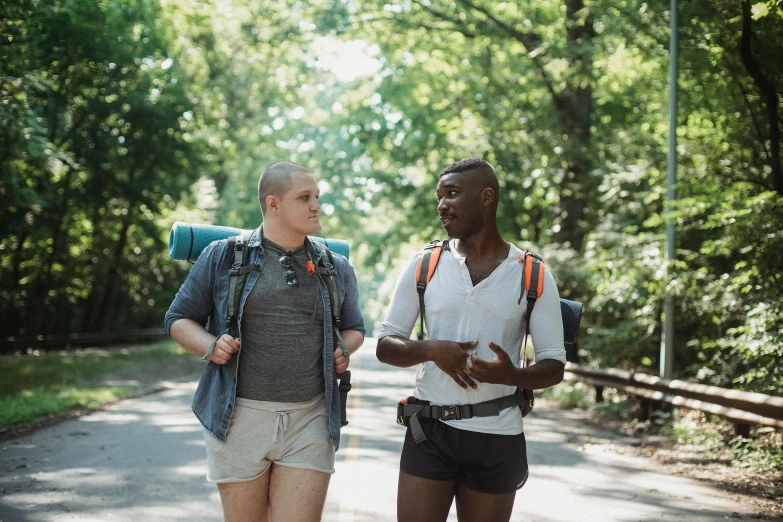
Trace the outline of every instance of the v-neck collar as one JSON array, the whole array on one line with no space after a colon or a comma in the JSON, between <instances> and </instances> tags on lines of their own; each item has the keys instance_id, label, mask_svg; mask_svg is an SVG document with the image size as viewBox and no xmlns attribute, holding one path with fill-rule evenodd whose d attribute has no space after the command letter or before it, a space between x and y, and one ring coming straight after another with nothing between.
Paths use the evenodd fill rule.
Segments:
<instances>
[{"instance_id":1,"label":"v-neck collar","mask_svg":"<svg viewBox=\"0 0 783 522\"><path fill-rule=\"evenodd\" d=\"M457 251L453 243L454 240L450 240L448 246L449 250L452 254L459 267L463 282L469 290L471 292L481 289L482 286L486 286L485 282L489 281L501 268L507 262L514 257L513 252L513 245L507 242L506 243L509 247L509 251L507 257L485 278L475 285L474 285L470 276L470 272L466 263L466 257L459 253Z\"/></svg>"}]
</instances>

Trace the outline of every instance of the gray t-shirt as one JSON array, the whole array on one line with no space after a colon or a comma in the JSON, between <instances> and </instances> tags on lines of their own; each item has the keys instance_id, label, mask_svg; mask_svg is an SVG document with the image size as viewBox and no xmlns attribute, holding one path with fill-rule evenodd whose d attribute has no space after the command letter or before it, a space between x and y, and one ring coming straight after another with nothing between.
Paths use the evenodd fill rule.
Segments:
<instances>
[{"instance_id":1,"label":"gray t-shirt","mask_svg":"<svg viewBox=\"0 0 783 522\"><path fill-rule=\"evenodd\" d=\"M263 244L266 258L260 275L247 298L243 311L241 328L242 334L238 371L237 396L255 400L279 402L304 402L324 392L323 361L324 330L323 317L323 305L316 276L308 276L306 266L309 259L304 246L293 252L294 262L293 270L297 273L298 285L287 285L285 278L286 270L278 260L287 251L265 238Z\"/></svg>"}]
</instances>

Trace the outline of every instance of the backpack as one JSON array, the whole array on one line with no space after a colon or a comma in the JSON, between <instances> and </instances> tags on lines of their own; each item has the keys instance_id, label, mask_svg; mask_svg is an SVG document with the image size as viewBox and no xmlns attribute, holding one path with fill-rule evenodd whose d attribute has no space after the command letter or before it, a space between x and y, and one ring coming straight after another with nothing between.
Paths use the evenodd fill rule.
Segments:
<instances>
[{"instance_id":1,"label":"backpack","mask_svg":"<svg viewBox=\"0 0 783 522\"><path fill-rule=\"evenodd\" d=\"M526 367L526 345L529 332L530 319L537 299L541 296L544 290L543 285L545 266L541 257L526 250L520 261L524 265L519 303L527 291L527 307L524 319L525 323L524 352L522 359L522 367ZM417 266L416 273L416 284L420 307L421 333L424 334L424 319L425 311L424 294L436 268L443 250L449 250L448 240L434 240L425 248L424 253ZM566 345L575 346L576 334L581 316L582 305L577 302L561 299L561 311L563 315L564 333L564 339ZM529 414L534 406L534 396L532 390L522 388L519 406L523 417Z\"/></svg>"},{"instance_id":2,"label":"backpack","mask_svg":"<svg viewBox=\"0 0 783 522\"><path fill-rule=\"evenodd\" d=\"M229 277L229 294L228 313L226 321L226 329L235 337L239 337L238 324L238 313L242 296L248 276L254 270L262 270L259 264L249 262L251 248L247 246L254 230L246 230L241 235L228 238L226 254L230 262ZM320 266L314 267L314 272L326 285L329 293L333 328L343 354L348 358L350 355L339 331L340 323L340 307L338 289L336 279L337 273L331 251L326 244L319 243L324 250L328 258L328 262L324 260L322 255L319 262ZM346 411L347 395L352 387L350 382L351 372L347 370L338 376L341 405L341 427L348 424Z\"/></svg>"}]
</instances>

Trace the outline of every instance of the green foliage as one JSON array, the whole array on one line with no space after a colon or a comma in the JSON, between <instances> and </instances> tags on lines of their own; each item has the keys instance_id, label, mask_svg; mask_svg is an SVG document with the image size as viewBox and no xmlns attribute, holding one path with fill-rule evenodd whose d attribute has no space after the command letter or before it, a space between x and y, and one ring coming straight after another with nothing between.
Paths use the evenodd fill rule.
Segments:
<instances>
[{"instance_id":1,"label":"green foliage","mask_svg":"<svg viewBox=\"0 0 783 522\"><path fill-rule=\"evenodd\" d=\"M774 472L783 470L783 436L779 433L775 433L773 428L757 430L756 436L750 439L742 437L736 437L729 442L734 456L733 465L739 467L747 467L756 472Z\"/></svg>"},{"instance_id":2,"label":"green foliage","mask_svg":"<svg viewBox=\"0 0 783 522\"><path fill-rule=\"evenodd\" d=\"M553 387L548 388L542 391L542 395L547 398L550 398L556 401L560 407L571 409L573 408L586 409L594 404L594 388L582 382L563 382Z\"/></svg>"},{"instance_id":3,"label":"green foliage","mask_svg":"<svg viewBox=\"0 0 783 522\"><path fill-rule=\"evenodd\" d=\"M94 407L104 403L123 398L129 394L129 389L122 387L113 387L109 389L89 389L70 387L72 388L62 388L55 391L41 389L18 395L0 398L0 426L11 426L36 420L46 416L59 413L80 407Z\"/></svg>"},{"instance_id":4,"label":"green foliage","mask_svg":"<svg viewBox=\"0 0 783 522\"><path fill-rule=\"evenodd\" d=\"M783 178L780 155L783 30L778 17L779 2L713 0L679 5L680 33L677 204L666 211L669 2L550 0L531 4L480 0L437 1L251 2L33 2L20 0L3 4L0 56L0 299L3 335L34 334L157 326L188 266L168 261L164 242L173 220L207 221L242 227L258 226L257 178L264 167L279 158L300 162L316 172L322 189L324 235L349 239L360 279L363 308L371 328L381 320L399 268L413 251L444 234L437 220L434 190L440 170L466 156L481 157L495 165L501 183L499 226L504 238L543 254L561 286L560 295L585 302L580 354L586 363L657 372L663 295L673 293L676 307L675 376L702 382L775 394L783 391L783 274ZM360 49L372 66L341 77L330 54L330 49ZM676 263L665 266L665 224L670 218L677 225Z\"/></svg>"},{"instance_id":5,"label":"green foliage","mask_svg":"<svg viewBox=\"0 0 783 522\"><path fill-rule=\"evenodd\" d=\"M45 416L66 411L76 407L90 407L121 398L140 390L144 384L159 379L174 379L203 365L181 348L168 342L131 350L95 351L83 351L75 353L52 353L6 356L0 357L0 363L4 370L4 378L0 384L0 426L9 426L32 421Z\"/></svg>"},{"instance_id":6,"label":"green foliage","mask_svg":"<svg viewBox=\"0 0 783 522\"><path fill-rule=\"evenodd\" d=\"M635 398L621 397L616 396L603 402L597 403L593 406L592 410L594 414L599 421L604 419L630 421L633 417L638 402Z\"/></svg>"},{"instance_id":7,"label":"green foliage","mask_svg":"<svg viewBox=\"0 0 783 522\"><path fill-rule=\"evenodd\" d=\"M2 230L2 308L7 315L2 324L2 334L24 334L98 330L147 324L160 313L154 300L176 288L170 278L181 273L163 261L164 243L157 219L176 202L196 177L193 169L201 160L193 155L187 132L189 124L183 116L192 105L178 77L180 72L167 53L159 7L149 2L104 3L84 2L55 3L23 2L3 14L14 35L8 33L0 73L4 98L12 99L8 136L3 136L2 187L3 203L0 207ZM149 267L140 281L136 273L140 266Z\"/></svg>"},{"instance_id":8,"label":"green foliage","mask_svg":"<svg viewBox=\"0 0 783 522\"><path fill-rule=\"evenodd\" d=\"M751 8L752 15L754 20L758 20L767 16L772 12L776 12L783 19L783 8L781 8L781 0L767 0L769 1L755 3Z\"/></svg>"},{"instance_id":9,"label":"green foliage","mask_svg":"<svg viewBox=\"0 0 783 522\"><path fill-rule=\"evenodd\" d=\"M714 425L705 423L702 415L697 416L691 415L682 415L680 410L675 410L670 423L665 430L677 444L692 446L697 446L703 448L708 452L719 453L725 448L726 442L722 434L718 431ZM700 420L703 422L696 422Z\"/></svg>"}]
</instances>

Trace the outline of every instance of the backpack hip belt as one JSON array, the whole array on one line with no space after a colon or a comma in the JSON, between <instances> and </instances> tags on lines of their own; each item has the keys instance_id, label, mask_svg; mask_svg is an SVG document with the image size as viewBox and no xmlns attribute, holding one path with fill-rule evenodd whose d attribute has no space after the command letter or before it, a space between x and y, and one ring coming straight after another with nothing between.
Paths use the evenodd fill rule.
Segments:
<instances>
[{"instance_id":1,"label":"backpack hip belt","mask_svg":"<svg viewBox=\"0 0 783 522\"><path fill-rule=\"evenodd\" d=\"M533 408L534 398L531 390L525 389L513 394L493 399L479 403L458 405L432 405L411 397L401 400L397 406L397 423L403 425L409 425L415 442L419 444L427 439L421 427L419 419L427 418L446 421L468 419L475 417L483 417L498 416L503 409L519 406L524 416Z\"/></svg>"}]
</instances>

